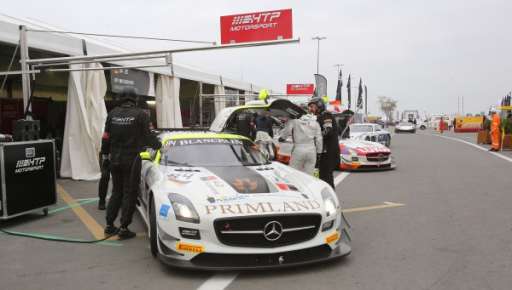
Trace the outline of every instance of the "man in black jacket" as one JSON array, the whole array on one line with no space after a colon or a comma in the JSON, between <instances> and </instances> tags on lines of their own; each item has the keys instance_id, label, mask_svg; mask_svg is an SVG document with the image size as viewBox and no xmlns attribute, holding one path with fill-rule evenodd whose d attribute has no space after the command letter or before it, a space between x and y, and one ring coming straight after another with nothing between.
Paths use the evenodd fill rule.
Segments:
<instances>
[{"instance_id":1,"label":"man in black jacket","mask_svg":"<svg viewBox=\"0 0 512 290\"><path fill-rule=\"evenodd\" d=\"M322 131L323 141L323 150L318 159L319 174L321 179L329 184L334 190L335 186L334 184L333 171L340 165L340 153L338 135L338 127L334 116L326 110L324 101L319 97L313 97L308 103L308 108L309 112L315 114Z\"/></svg>"},{"instance_id":2,"label":"man in black jacket","mask_svg":"<svg viewBox=\"0 0 512 290\"><path fill-rule=\"evenodd\" d=\"M141 166L141 160L139 154L145 146L149 146L156 150L160 148L161 144L156 137L150 131L149 117L142 109L135 107L138 97L133 89L127 89L121 93L119 100L121 104L112 110L108 115L102 140L102 145L101 152L103 160L110 160L113 185L112 195L108 203L107 209L105 235L111 235L117 232L120 239L127 239L135 237L135 233L131 232L128 227L131 222L136 205L136 200L139 193L139 189ZM122 207L121 226L118 230L114 225L114 221Z\"/></svg>"}]
</instances>

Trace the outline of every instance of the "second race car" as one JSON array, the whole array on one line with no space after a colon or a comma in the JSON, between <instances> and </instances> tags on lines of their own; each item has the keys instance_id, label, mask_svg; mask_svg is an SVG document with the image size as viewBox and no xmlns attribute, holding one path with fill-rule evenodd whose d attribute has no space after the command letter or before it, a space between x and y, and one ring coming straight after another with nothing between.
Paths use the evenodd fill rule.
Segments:
<instances>
[{"instance_id":1,"label":"second race car","mask_svg":"<svg viewBox=\"0 0 512 290\"><path fill-rule=\"evenodd\" d=\"M379 170L392 169L396 167L389 148L379 143L367 141L344 139L340 141L340 169L343 170L352 171Z\"/></svg>"}]
</instances>

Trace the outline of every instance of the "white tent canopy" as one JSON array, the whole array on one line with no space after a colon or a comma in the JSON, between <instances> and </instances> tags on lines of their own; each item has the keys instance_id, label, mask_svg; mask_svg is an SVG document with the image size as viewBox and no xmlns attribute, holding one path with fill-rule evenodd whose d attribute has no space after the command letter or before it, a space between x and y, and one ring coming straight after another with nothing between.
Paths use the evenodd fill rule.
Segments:
<instances>
[{"instance_id":1,"label":"white tent canopy","mask_svg":"<svg viewBox=\"0 0 512 290\"><path fill-rule=\"evenodd\" d=\"M104 99L107 89L106 79L103 71L100 70L96 71L75 71L69 73L68 97L62 156L62 160L60 172L62 177L68 177L79 180L91 180L100 178L100 172L98 156L100 149L100 144L105 122L107 115ZM100 64L91 64L87 67L100 67ZM81 65L72 65L71 68L77 68Z\"/></svg>"},{"instance_id":2,"label":"white tent canopy","mask_svg":"<svg viewBox=\"0 0 512 290\"><path fill-rule=\"evenodd\" d=\"M93 37L83 36L77 37L69 34L32 32L28 31L27 41L30 48L34 48L66 55L75 56L83 55L82 39L86 40L88 55L97 55L130 52L130 50L111 44L99 40ZM250 83L222 77L216 74L208 73L179 64L173 63L173 69L166 67L144 68L139 69L146 71L200 82L215 85L221 85L221 78L224 86L246 91L258 91L263 87L255 86ZM19 25L25 25L28 29L51 30L62 30L34 20L8 16L0 13L0 42L16 45L19 40ZM141 60L137 61L117 61L111 63L122 65L141 65L162 64L162 61L148 60Z\"/></svg>"},{"instance_id":3,"label":"white tent canopy","mask_svg":"<svg viewBox=\"0 0 512 290\"><path fill-rule=\"evenodd\" d=\"M157 125L160 128L182 128L182 123L181 112L179 99L180 83L180 79L176 77L172 77L163 75L160 75L157 80L156 97Z\"/></svg>"}]
</instances>

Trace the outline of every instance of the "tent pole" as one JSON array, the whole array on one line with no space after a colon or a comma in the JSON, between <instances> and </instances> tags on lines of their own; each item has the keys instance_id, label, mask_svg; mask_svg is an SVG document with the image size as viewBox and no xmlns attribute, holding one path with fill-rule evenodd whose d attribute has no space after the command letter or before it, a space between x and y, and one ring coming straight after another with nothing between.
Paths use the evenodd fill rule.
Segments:
<instances>
[{"instance_id":1,"label":"tent pole","mask_svg":"<svg viewBox=\"0 0 512 290\"><path fill-rule=\"evenodd\" d=\"M20 45L20 61L21 65L22 85L23 102L24 108L31 112L31 106L27 107L29 101L31 88L30 85L30 72L29 74L30 69L27 63L29 59L29 54L28 50L27 37L26 38L27 31L25 26L21 24L20 29L20 37L19 41Z\"/></svg>"},{"instance_id":2,"label":"tent pole","mask_svg":"<svg viewBox=\"0 0 512 290\"><path fill-rule=\"evenodd\" d=\"M203 127L203 83L201 82L199 82L199 119L200 127Z\"/></svg>"},{"instance_id":3,"label":"tent pole","mask_svg":"<svg viewBox=\"0 0 512 290\"><path fill-rule=\"evenodd\" d=\"M170 50L164 50L152 51L140 52L120 53L103 55L89 56L79 56L65 57L47 58L35 59L27 60L27 64L41 64L46 63L67 62L87 60L96 60L100 61L105 58L128 57L143 56L159 54L188 52L199 51L213 50L235 48L254 47L261 46L274 45L296 43L300 42L300 39L290 39L288 40L284 40L268 41L234 44L200 47L186 48Z\"/></svg>"}]
</instances>

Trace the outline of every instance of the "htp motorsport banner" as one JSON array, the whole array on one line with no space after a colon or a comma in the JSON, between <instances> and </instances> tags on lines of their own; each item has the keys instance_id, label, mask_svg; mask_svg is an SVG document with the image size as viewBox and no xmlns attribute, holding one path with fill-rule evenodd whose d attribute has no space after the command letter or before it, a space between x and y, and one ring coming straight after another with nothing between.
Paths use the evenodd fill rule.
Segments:
<instances>
[{"instance_id":1,"label":"htp motorsport banner","mask_svg":"<svg viewBox=\"0 0 512 290\"><path fill-rule=\"evenodd\" d=\"M293 37L292 28L292 9L284 9L286 10L281 10L258 12L233 15L221 16L220 20L221 24L221 44L227 44L277 40L286 39L290 39Z\"/></svg>"}]
</instances>

